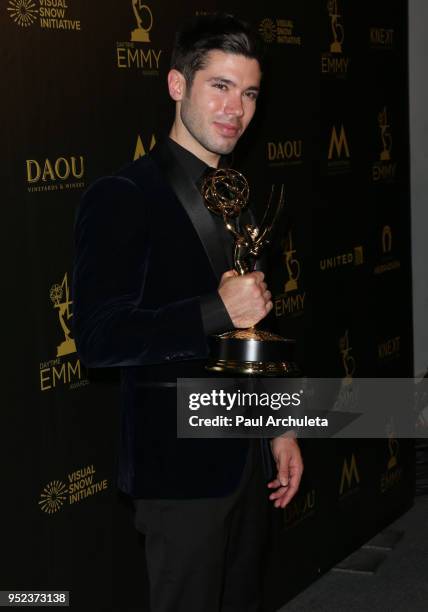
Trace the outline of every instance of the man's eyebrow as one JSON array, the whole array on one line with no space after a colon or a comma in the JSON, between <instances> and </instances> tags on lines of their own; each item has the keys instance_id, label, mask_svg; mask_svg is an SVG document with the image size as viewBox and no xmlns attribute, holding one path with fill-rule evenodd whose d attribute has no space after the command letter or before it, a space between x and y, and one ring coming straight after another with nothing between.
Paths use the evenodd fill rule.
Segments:
<instances>
[{"instance_id":1,"label":"man's eyebrow","mask_svg":"<svg viewBox=\"0 0 428 612\"><path fill-rule=\"evenodd\" d=\"M208 78L208 82L214 81L221 82L226 84L235 86L236 84L233 80L225 78L226 77L217 76L215 77L211 77L209 80Z\"/></svg>"},{"instance_id":2,"label":"man's eyebrow","mask_svg":"<svg viewBox=\"0 0 428 612\"><path fill-rule=\"evenodd\" d=\"M236 84L233 80L225 78L226 77L217 76L219 77L212 77L207 81L210 82L214 81L219 82L232 86L236 86ZM258 92L260 91L260 87L255 85L254 86L250 86L246 88L246 91L251 91Z\"/></svg>"}]
</instances>

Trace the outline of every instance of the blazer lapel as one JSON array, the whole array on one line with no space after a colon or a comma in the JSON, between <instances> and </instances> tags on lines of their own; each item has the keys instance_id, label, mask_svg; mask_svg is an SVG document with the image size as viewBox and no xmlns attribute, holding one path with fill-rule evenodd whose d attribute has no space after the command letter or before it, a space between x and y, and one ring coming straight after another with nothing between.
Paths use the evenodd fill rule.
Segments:
<instances>
[{"instance_id":1,"label":"blazer lapel","mask_svg":"<svg viewBox=\"0 0 428 612\"><path fill-rule=\"evenodd\" d=\"M201 194L176 159L165 143L159 143L149 156L157 163L172 189L188 215L197 233L216 276L219 281L224 271L230 268L222 242L218 237L213 216L206 207Z\"/></svg>"}]
</instances>

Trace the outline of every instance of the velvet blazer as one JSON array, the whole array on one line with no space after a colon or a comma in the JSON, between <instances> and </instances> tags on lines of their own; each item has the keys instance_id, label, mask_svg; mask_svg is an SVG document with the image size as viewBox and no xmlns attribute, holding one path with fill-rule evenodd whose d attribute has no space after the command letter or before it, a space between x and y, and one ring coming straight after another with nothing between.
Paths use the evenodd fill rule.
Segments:
<instances>
[{"instance_id":1,"label":"velvet blazer","mask_svg":"<svg viewBox=\"0 0 428 612\"><path fill-rule=\"evenodd\" d=\"M121 423L118 477L119 488L130 496L141 498L194 498L228 495L237 487L245 461L249 441L242 439L178 439L176 433L176 377L208 377L204 368L208 350L201 312L201 297L216 293L221 274L231 267L224 245L218 238L212 214L207 210L197 189L165 143L157 146L151 154L134 162L115 175L98 180L85 193L78 211L75 227L76 252L73 279L74 316L73 327L79 355L87 368L116 367L121 368Z\"/></svg>"}]
</instances>

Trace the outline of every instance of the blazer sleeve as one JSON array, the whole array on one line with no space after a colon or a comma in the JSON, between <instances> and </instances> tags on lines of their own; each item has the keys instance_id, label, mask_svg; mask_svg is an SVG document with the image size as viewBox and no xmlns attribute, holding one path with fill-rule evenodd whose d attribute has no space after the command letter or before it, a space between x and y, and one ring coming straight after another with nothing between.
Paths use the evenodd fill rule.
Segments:
<instances>
[{"instance_id":1,"label":"blazer sleeve","mask_svg":"<svg viewBox=\"0 0 428 612\"><path fill-rule=\"evenodd\" d=\"M199 296L169 303L153 310L141 307L144 290L144 280L150 255L150 215L141 190L129 179L117 176L100 179L84 195L76 218L75 229L75 262L73 276L73 331L79 354L84 364L89 367L132 366L170 362L176 360L205 358L208 352L201 314Z\"/></svg>"}]
</instances>

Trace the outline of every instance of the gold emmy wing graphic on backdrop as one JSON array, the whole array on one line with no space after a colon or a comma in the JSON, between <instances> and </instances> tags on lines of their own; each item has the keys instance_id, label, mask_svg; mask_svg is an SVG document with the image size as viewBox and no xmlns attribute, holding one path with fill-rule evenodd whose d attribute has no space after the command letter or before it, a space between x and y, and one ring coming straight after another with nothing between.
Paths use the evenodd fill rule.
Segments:
<instances>
[{"instance_id":1,"label":"gold emmy wing graphic on backdrop","mask_svg":"<svg viewBox=\"0 0 428 612\"><path fill-rule=\"evenodd\" d=\"M256 260L259 256L262 249L269 244L273 229L284 205L284 185L281 186L279 200L274 204L274 185L272 188L269 200L260 227L250 224L240 224L238 218L247 205L249 198L249 186L245 177L234 169L218 169L207 176L202 186L202 194L206 205L210 212L222 217L226 228L234 237L234 267L238 274L243 275L254 270ZM211 371L245 374L276 375L288 376L296 373L297 369L291 358L294 341L285 339L280 336L252 327L247 329L239 329L211 337L211 354L207 369Z\"/></svg>"},{"instance_id":2,"label":"gold emmy wing graphic on backdrop","mask_svg":"<svg viewBox=\"0 0 428 612\"><path fill-rule=\"evenodd\" d=\"M392 433L388 439L388 447L390 455L387 466L388 470L390 470L397 466L398 461L397 458L399 450L399 443Z\"/></svg>"},{"instance_id":3,"label":"gold emmy wing graphic on backdrop","mask_svg":"<svg viewBox=\"0 0 428 612\"><path fill-rule=\"evenodd\" d=\"M297 290L298 286L297 282L300 276L300 264L298 259L292 256L297 252L293 249L292 240L292 235L291 230L288 234L288 239L286 240L284 252L285 258L285 264L287 269L289 280L285 284L284 290L286 294L287 293L292 291Z\"/></svg>"},{"instance_id":4,"label":"gold emmy wing graphic on backdrop","mask_svg":"<svg viewBox=\"0 0 428 612\"><path fill-rule=\"evenodd\" d=\"M356 363L354 357L349 354L352 349L349 345L349 337L348 330L346 330L345 335L341 337L339 343L340 351L342 355L342 359L345 372L346 373L345 380L351 381L356 368Z\"/></svg>"},{"instance_id":5,"label":"gold emmy wing graphic on backdrop","mask_svg":"<svg viewBox=\"0 0 428 612\"><path fill-rule=\"evenodd\" d=\"M9 0L9 6L7 9L11 17L15 23L22 27L29 27L36 21L38 13L38 9L36 8L36 4L31 0Z\"/></svg>"},{"instance_id":6,"label":"gold emmy wing graphic on backdrop","mask_svg":"<svg viewBox=\"0 0 428 612\"><path fill-rule=\"evenodd\" d=\"M64 314L66 318L68 322L73 317L70 307L73 303L69 298L69 290L67 274L66 272L61 285L57 284L53 285L50 290L50 298L58 312L59 321L64 334L64 340L57 348L57 357L64 356L76 352L76 348L75 341L70 337L71 331L65 321ZM61 301L65 293L65 300Z\"/></svg>"},{"instance_id":7,"label":"gold emmy wing graphic on backdrop","mask_svg":"<svg viewBox=\"0 0 428 612\"><path fill-rule=\"evenodd\" d=\"M344 30L343 26L340 22L341 16L338 11L338 0L329 0L327 4L330 18L331 22L331 27L334 40L330 45L330 53L342 53L342 44L344 40Z\"/></svg>"},{"instance_id":8,"label":"gold emmy wing graphic on backdrop","mask_svg":"<svg viewBox=\"0 0 428 612\"><path fill-rule=\"evenodd\" d=\"M384 254L391 252L392 248L392 231L390 226L386 224L383 228L382 233L382 250Z\"/></svg>"},{"instance_id":9,"label":"gold emmy wing graphic on backdrop","mask_svg":"<svg viewBox=\"0 0 428 612\"><path fill-rule=\"evenodd\" d=\"M147 5L143 4L141 0L132 0L132 6L133 10L137 23L137 28L132 31L131 36L131 41L136 42L148 43L150 40L149 33L152 28L153 24L153 17L152 13L150 9ZM143 20L140 14L144 11L148 15L149 19L149 25L144 28L143 25Z\"/></svg>"},{"instance_id":10,"label":"gold emmy wing graphic on backdrop","mask_svg":"<svg viewBox=\"0 0 428 612\"><path fill-rule=\"evenodd\" d=\"M379 113L378 117L378 121L381 133L381 137L383 149L380 155L380 161L391 161L392 137L390 130L390 124L388 124L387 112L386 105L381 113Z\"/></svg>"}]
</instances>

